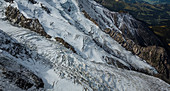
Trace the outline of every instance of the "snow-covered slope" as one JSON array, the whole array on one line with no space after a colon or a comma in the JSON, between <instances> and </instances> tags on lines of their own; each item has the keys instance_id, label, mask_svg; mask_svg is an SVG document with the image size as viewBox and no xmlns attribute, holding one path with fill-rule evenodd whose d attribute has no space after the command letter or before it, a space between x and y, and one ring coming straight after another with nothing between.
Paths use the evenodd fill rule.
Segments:
<instances>
[{"instance_id":1,"label":"snow-covered slope","mask_svg":"<svg viewBox=\"0 0 170 91\"><path fill-rule=\"evenodd\" d=\"M11 37L10 41L14 41L14 43L18 43L24 46L28 52L28 53L22 51L15 51L11 52L7 50L4 50L4 48L11 49L8 43L0 46L0 50L1 58L4 57L10 59L29 70L43 80L44 84L44 90L49 89L57 91L66 91L70 90L75 91L80 91L84 89L93 90L127 90L131 91L162 90L170 90L170 85L157 78L153 77L140 73L128 70L122 69L116 67L118 61L130 69L132 66L136 70L144 70L150 74L156 74L157 72L154 68L138 57L127 51L120 45L106 34L96 25L85 17L81 11L76 0L36 0L38 3L33 4L25 0L15 0L12 4L8 3L3 0L0 0L0 23L1 35L5 38ZM24 28L20 27L15 27L19 25L12 24L8 21L5 20L5 7L8 7L8 5L15 7L27 18L37 18L41 24L44 28L46 33L53 37L48 39L36 33ZM70 50L66 48L61 44L55 41L54 37L59 37L63 39L68 43L73 46L77 53L74 53ZM7 90L12 88L19 89L18 87L14 87L12 83L11 88L2 87L1 89ZM115 64L115 66L107 64L108 60ZM42 6L47 7L50 12L48 12L42 8ZM0 85L5 86L4 84L9 84L7 83L0 83ZM18 52L17 56L12 54ZM108 57L112 59L110 61Z\"/></svg>"},{"instance_id":2,"label":"snow-covered slope","mask_svg":"<svg viewBox=\"0 0 170 91\"><path fill-rule=\"evenodd\" d=\"M23 1L19 0L15 0L11 5L18 8L22 14L28 18L37 18L43 26L48 34L54 38L59 37L63 39L68 43L73 46L78 54L79 55L83 58L87 60L105 63L107 57L114 59L116 61L118 61L131 69L131 67L136 69L137 70L147 70L147 73L152 74L156 73L155 69L149 65L143 60L138 57L127 51L120 45L106 34L97 26L94 23L87 19L79 9L77 2L73 0L63 1L64 0L58 1L43 1L41 0L34 4L31 3L26 0ZM41 8L41 4L42 4L49 9L51 13L49 14L44 10ZM71 11L69 13L69 9L70 7ZM101 48L101 46L105 48L105 49Z\"/></svg>"},{"instance_id":3,"label":"snow-covered slope","mask_svg":"<svg viewBox=\"0 0 170 91\"><path fill-rule=\"evenodd\" d=\"M44 89L50 89L56 91L69 91L67 90L76 91L81 91L81 89L96 90L121 90L119 91L127 90L132 91L159 90L157 89L162 90L168 91L170 88L169 84L168 84L163 81L159 79L154 77L148 76L144 74L131 71L120 69L113 66L108 66L107 64L103 63L91 62L90 60L86 60L75 54L71 51L67 49L62 45L58 43L51 40L47 40L46 38L28 30L11 26L8 22L1 21L2 26L4 23L7 28L3 28L3 31L9 34L18 43L18 42L23 44L28 48L31 50L27 49L30 53L23 53L22 51L18 51L22 53L20 53L16 56L12 56L12 53L9 53L4 50L1 50L1 56L9 59L22 65L34 73L43 80L44 84ZM4 87L0 88L6 90L12 89L17 89L18 87L13 86L15 87L11 86L11 88ZM7 38L10 36L5 36L3 37ZM8 43L7 46L3 46L8 48ZM10 41L13 41L13 39L10 39ZM18 70L17 68L16 66L16 70ZM14 53L15 55L15 50ZM2 82L1 85L3 84Z\"/></svg>"},{"instance_id":4,"label":"snow-covered slope","mask_svg":"<svg viewBox=\"0 0 170 91\"><path fill-rule=\"evenodd\" d=\"M99 4L92 0L78 0L79 4L81 7L81 9L86 11L90 16L91 17L100 25L100 28L104 30L106 28L108 28L117 32L119 32L124 36L131 39L136 43L143 46L154 45L162 45L162 44L158 38L146 27L140 22L138 21L128 13L126 13L112 12L105 8Z\"/></svg>"}]
</instances>

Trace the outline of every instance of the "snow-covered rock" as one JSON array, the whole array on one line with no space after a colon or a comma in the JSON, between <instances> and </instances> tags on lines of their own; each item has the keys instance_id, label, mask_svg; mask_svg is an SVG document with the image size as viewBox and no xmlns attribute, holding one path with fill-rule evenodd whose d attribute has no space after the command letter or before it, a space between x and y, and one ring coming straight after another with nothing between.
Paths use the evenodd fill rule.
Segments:
<instances>
[{"instance_id":1,"label":"snow-covered rock","mask_svg":"<svg viewBox=\"0 0 170 91\"><path fill-rule=\"evenodd\" d=\"M95 24L84 16L80 9L79 3L75 0L34 0L37 2L33 3L29 2L31 0L14 0L13 3L8 3L3 0L0 0L0 17L0 25L1 33L0 33L3 37L0 36L1 39L6 38L11 42L18 45L13 45L9 44L2 40L2 42L0 45L0 52L1 56L11 60L7 60L10 62L15 62L19 65L21 65L26 69L27 69L38 77L41 78L44 84L44 87L40 89L36 88L29 88L28 90L36 89L39 90L43 89L44 90L65 91L72 90L70 91L93 90L121 90L137 91L156 90L169 90L170 88L169 84L166 83L160 79L137 72L129 70L117 68L117 64L118 62L129 69L133 68L136 70L144 70L151 74L156 74L157 72L154 67L151 66L137 56L128 51L106 34ZM5 8L9 6L14 7L21 12L25 18L33 19L37 19L42 26L45 32L53 38L50 39L45 37L33 31L28 30L31 28L26 29L12 22L5 20ZM63 39L64 41L75 48L76 53L75 53L61 44L61 43L55 40L56 37ZM2 89L6 90L11 89L22 90L14 82L8 82L11 84L10 88L2 87ZM0 86L8 83L1 83L4 79L2 79L0 83ZM113 64L115 65L108 65L108 61ZM13 67L14 70L17 70L18 68ZM7 82L11 79L5 79ZM42 6L47 8L49 9L42 8Z\"/></svg>"}]
</instances>

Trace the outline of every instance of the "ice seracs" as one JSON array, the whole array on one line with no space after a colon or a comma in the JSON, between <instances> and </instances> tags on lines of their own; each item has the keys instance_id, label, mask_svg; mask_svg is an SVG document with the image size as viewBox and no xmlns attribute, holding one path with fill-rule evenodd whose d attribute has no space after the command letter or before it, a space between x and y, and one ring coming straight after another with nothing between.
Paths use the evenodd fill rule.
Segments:
<instances>
[{"instance_id":1,"label":"ice seracs","mask_svg":"<svg viewBox=\"0 0 170 91\"><path fill-rule=\"evenodd\" d=\"M112 39L106 34L95 24L85 17L83 13L80 10L78 2L75 0L36 0L37 3L34 4L30 3L26 0L15 0L14 3L10 4L11 6L16 7L25 17L34 19L34 18L38 19L40 23L43 27L46 33L53 37L50 39L46 38L37 33L21 27L17 27L16 25L12 25L11 22L0 19L0 29L7 34L6 38L11 37L11 41L21 44L27 48L26 50L29 50L29 54L31 57L29 58L27 53L23 53L18 55L20 57L10 56L6 56L9 58L13 58L18 63L28 69L42 79L45 87L41 89L59 91L57 90L66 91L70 90L73 91L78 91L86 89L90 91L95 90L124 90L135 91L139 90L143 91L148 90L169 90L170 86L166 83L160 79L137 72L129 70L123 69L118 68L112 65L108 65L106 62L106 56L121 63L130 68L133 67L136 69L147 70L151 73L156 73L156 70L151 66L145 62L145 61L134 55L131 52L127 51L116 42ZM69 49L65 47L61 44L53 39L56 37L59 37L74 47L77 53L74 53ZM1 6L1 10L4 10L9 4L1 0L4 6ZM51 12L49 13L42 9L41 4L48 8ZM106 51L110 48L112 51L108 52ZM4 16L2 11L0 16ZM104 50L104 47L109 48ZM18 88L14 83L15 88ZM7 53L11 55L10 51ZM3 52L3 56L5 55ZM153 83L155 84L153 87Z\"/></svg>"}]
</instances>

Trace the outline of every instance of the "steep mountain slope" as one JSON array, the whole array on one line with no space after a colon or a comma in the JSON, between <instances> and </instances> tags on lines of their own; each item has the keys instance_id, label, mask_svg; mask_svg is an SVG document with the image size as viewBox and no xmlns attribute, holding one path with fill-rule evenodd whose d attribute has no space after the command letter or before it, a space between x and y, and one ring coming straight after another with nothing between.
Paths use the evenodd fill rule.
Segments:
<instances>
[{"instance_id":1,"label":"steep mountain slope","mask_svg":"<svg viewBox=\"0 0 170 91\"><path fill-rule=\"evenodd\" d=\"M105 24L105 21L99 24L91 18L90 20L84 15L82 11L82 7L86 6L87 2L91 2L89 5L96 3L94 1L90 1L84 2L84 0L80 1L72 0L62 0L58 1L54 0L48 1L50 0L15 0L12 2L8 3L3 0L0 0L0 27L1 41L0 50L1 56L0 64L4 64L6 65L1 65L3 71L3 68L7 68L7 70L12 71L11 73L18 69L28 70L28 73L18 72L13 74L20 74L15 76L11 83L10 76L6 78L0 78L0 84L2 90L8 90L13 89L24 90L28 89L29 90L43 90L68 91L68 89L73 91L88 90L127 90L132 91L139 90L143 91L148 90L164 90L168 91L170 89L170 85L159 79L151 76L146 75L139 72L142 72L153 75L154 74L158 74L159 71L150 65L144 60L135 55L128 51L124 48L116 41L107 34L103 30L107 25L109 29L110 28L109 24ZM33 85L29 85L25 84L25 88L21 88L16 81L17 77L26 78L30 76L26 74L33 74L37 78L31 78L27 80L22 81L19 84L23 84L23 81ZM102 12L104 8L100 6L89 9L89 14L96 14L92 11L99 8L99 12L104 15ZM117 29L118 33L122 34L123 32L115 24L112 28ZM38 82L44 81L41 86L37 85L37 80L33 79L40 79ZM159 39L155 38L153 43L159 43ZM14 64L14 65L18 66L9 68L7 67ZM133 18L129 15L125 15L129 19ZM136 38L136 36L133 36L133 31L129 34ZM11 84L9 88L4 85ZM18 68L19 64L23 67ZM120 25L124 21L120 21ZM118 18L121 19L123 15ZM106 22L110 20L107 18ZM5 64L4 61L8 62ZM9 70L12 68L14 70ZM128 70L130 69L135 71ZM129 26L126 27L130 28Z\"/></svg>"},{"instance_id":2,"label":"steep mountain slope","mask_svg":"<svg viewBox=\"0 0 170 91\"><path fill-rule=\"evenodd\" d=\"M111 12L100 5L93 1L87 0L82 0L84 1L79 1L81 8L81 9L87 13L86 16L89 14L89 17L93 19L90 20L93 20L98 24L100 28L108 34L115 40L124 47L128 50L137 55L143 59L144 59L158 70L159 73L164 74L165 78L169 78L170 68L170 62L166 51L164 48L160 47L162 44L161 42L149 29L142 25L142 23L136 20L130 15L125 13Z\"/></svg>"},{"instance_id":3,"label":"steep mountain slope","mask_svg":"<svg viewBox=\"0 0 170 91\"><path fill-rule=\"evenodd\" d=\"M144 22L145 24L146 22L146 26L150 28L150 31L153 31L156 35L160 37L161 40L163 40L163 42L165 45L164 47L170 51L170 46L168 46L168 42L170 45L170 36L167 34L170 34L170 27L169 29L170 21L170 3L161 4L150 4L145 2L141 2L139 1L144 1L142 0L109 0L94 0L101 4L105 7L112 11L122 12L126 13L130 13L134 17L139 20ZM167 0L167 2L170 2L170 0ZM149 0L145 0L146 1L151 1ZM161 1L164 2L161 0L159 0L161 3ZM154 0L154 1L158 1L158 0Z\"/></svg>"}]
</instances>

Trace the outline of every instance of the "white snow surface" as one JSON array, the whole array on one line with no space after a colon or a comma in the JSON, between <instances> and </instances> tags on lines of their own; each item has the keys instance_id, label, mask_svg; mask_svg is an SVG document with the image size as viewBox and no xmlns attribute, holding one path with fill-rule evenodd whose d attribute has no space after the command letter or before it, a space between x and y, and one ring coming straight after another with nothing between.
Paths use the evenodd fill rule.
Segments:
<instances>
[{"instance_id":1,"label":"white snow surface","mask_svg":"<svg viewBox=\"0 0 170 91\"><path fill-rule=\"evenodd\" d=\"M1 49L0 51L3 55L16 60L21 64L39 76L44 81L46 90L61 91L82 91L83 89L104 91L102 90L127 91L148 91L163 90L167 91L170 90L170 85L161 80L157 78L140 73L128 70L121 69L114 66L111 66L106 63L105 56L110 57L120 62L128 67L132 66L137 69L147 70L151 73L157 73L157 71L143 60L138 57L127 51L120 45L106 34L97 26L92 22L86 18L80 10L77 0L35 0L39 3L35 4L31 4L26 0L14 0L14 4L10 4L3 1L5 0L0 0L0 18L0 29L11 36L14 39L20 43L25 45L39 55L43 56L42 58L37 60L36 57L31 59L23 58L24 59L15 58L5 55ZM30 31L30 30L13 26L7 21L3 21L4 15L4 8L9 5L11 5L18 8L22 14L28 18L37 18L43 26L46 32L54 38L47 39L34 32ZM73 53L71 50L65 48L65 47L54 40L55 37L60 37L73 46L78 54ZM112 54L107 53L104 49L99 46L94 40L103 46L105 46L112 50ZM47 7L51 13L49 14L42 9L40 3ZM42 60L48 61L47 63L43 61ZM33 52L32 56L35 56Z\"/></svg>"},{"instance_id":2,"label":"white snow surface","mask_svg":"<svg viewBox=\"0 0 170 91\"><path fill-rule=\"evenodd\" d=\"M105 56L110 57L116 60L130 68L130 65L136 69L136 70L140 70L140 69L144 70L148 70L148 73L152 74L157 72L154 68L147 64L145 61L134 55L131 52L127 51L120 45L106 34L97 26L92 22L86 18L80 10L78 4L79 3L75 0L35 0L39 3L35 4L32 4L26 0L15 0L13 4L9 4L12 6L16 7L28 18L37 18L43 26L44 27L46 32L53 37L59 37L63 39L75 48L76 52L83 58L87 60L103 63L105 63ZM45 11L42 9L40 4L47 6L51 13L49 14ZM99 46L99 44L103 46L101 47L108 48L107 50L111 51L111 53L106 52L104 49ZM95 43L94 40L98 42L98 44ZM6 7L9 5L7 2Z\"/></svg>"}]
</instances>

